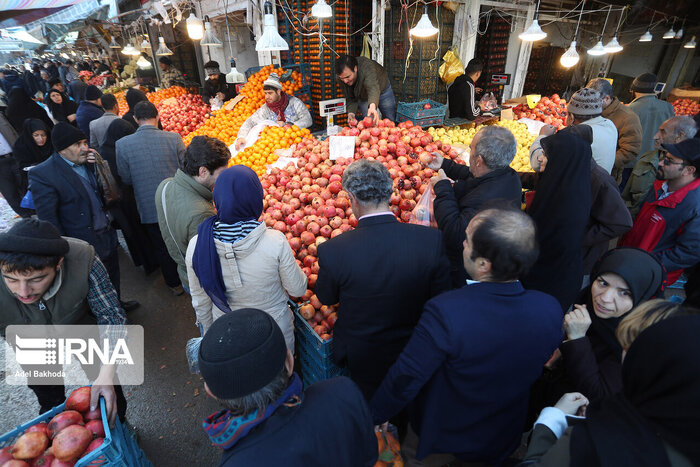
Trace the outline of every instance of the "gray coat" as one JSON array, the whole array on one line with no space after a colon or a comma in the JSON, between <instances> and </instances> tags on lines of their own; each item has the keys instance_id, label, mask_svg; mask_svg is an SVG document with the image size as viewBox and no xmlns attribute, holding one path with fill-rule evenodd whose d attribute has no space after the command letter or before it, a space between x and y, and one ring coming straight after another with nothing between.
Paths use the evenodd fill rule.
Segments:
<instances>
[{"instance_id":1,"label":"gray coat","mask_svg":"<svg viewBox=\"0 0 700 467\"><path fill-rule=\"evenodd\" d=\"M5 114L0 114L0 134L2 134L7 141L10 146L13 147L16 140L17 140L18 136L17 132L4 115Z\"/></svg>"},{"instance_id":2,"label":"gray coat","mask_svg":"<svg viewBox=\"0 0 700 467\"><path fill-rule=\"evenodd\" d=\"M116 155L118 172L123 182L133 186L137 207L143 224L154 224L158 222L158 218L155 203L155 194L160 183L166 178L173 177L184 159L185 147L181 137L175 133L163 131L151 125L141 125L134 134L122 138L116 142Z\"/></svg>"},{"instance_id":3,"label":"gray coat","mask_svg":"<svg viewBox=\"0 0 700 467\"><path fill-rule=\"evenodd\" d=\"M109 126L114 119L118 119L120 117L111 112L105 112L102 117L92 121L89 123L90 137L89 145L93 148L99 148L103 141Z\"/></svg>"}]
</instances>

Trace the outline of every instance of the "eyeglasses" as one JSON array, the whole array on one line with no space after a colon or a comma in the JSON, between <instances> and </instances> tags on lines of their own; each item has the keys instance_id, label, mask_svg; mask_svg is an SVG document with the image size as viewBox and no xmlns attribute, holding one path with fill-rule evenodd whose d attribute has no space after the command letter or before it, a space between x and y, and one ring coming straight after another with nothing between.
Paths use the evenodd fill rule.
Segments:
<instances>
[{"instance_id":1,"label":"eyeglasses","mask_svg":"<svg viewBox=\"0 0 700 467\"><path fill-rule=\"evenodd\" d=\"M684 161L674 161L667 156L668 152L663 150L659 152L660 160L660 162L663 162L665 166L666 165L684 165L687 163Z\"/></svg>"}]
</instances>

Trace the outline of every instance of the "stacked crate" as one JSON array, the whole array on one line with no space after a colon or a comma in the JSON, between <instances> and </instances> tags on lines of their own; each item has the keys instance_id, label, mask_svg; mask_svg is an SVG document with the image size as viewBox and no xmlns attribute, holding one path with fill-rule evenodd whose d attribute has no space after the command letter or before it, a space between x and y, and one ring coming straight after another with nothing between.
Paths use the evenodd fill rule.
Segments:
<instances>
[{"instance_id":1,"label":"stacked crate","mask_svg":"<svg viewBox=\"0 0 700 467\"><path fill-rule=\"evenodd\" d=\"M389 76L397 101L414 102L427 98L442 103L447 103L447 88L439 77L438 71L442 61L442 57L452 45L454 25L454 13L443 7L438 8L438 16L436 19L434 3L429 9L429 16L432 22L440 31L437 36L425 39L413 39L413 49L406 68L406 58L410 49L409 30L423 14L423 4L409 8L402 18L400 6L393 8L392 2L392 9L386 12L384 66Z\"/></svg>"},{"instance_id":2,"label":"stacked crate","mask_svg":"<svg viewBox=\"0 0 700 467\"><path fill-rule=\"evenodd\" d=\"M480 32L487 28L485 35L478 36L476 47L476 57L481 59L484 64L484 69L480 78L476 85L481 88L486 92L498 93L498 85L491 84L491 74L505 73L505 69L508 45L510 33L510 24L503 18L492 15L489 17L482 17L479 27Z\"/></svg>"}]
</instances>

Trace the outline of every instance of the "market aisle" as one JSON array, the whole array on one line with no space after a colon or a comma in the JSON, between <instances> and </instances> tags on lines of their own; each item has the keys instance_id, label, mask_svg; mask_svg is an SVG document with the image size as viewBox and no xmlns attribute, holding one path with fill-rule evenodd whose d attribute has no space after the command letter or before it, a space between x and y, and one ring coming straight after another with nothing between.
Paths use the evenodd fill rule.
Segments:
<instances>
[{"instance_id":1,"label":"market aisle","mask_svg":"<svg viewBox=\"0 0 700 467\"><path fill-rule=\"evenodd\" d=\"M201 427L201 420L218 409L216 403L206 395L200 378L189 374L184 351L186 340L199 334L194 324L194 316L187 296L173 297L165 285L159 271L147 277L140 268L135 268L125 254L121 251L122 289L125 298L141 301L141 307L128 315L132 323L143 325L145 333L145 380L143 386L124 386L129 403L127 415L130 425L136 427L140 446L155 466L217 465L220 454L216 448L212 447ZM3 377L0 386L0 433L4 433L38 415L38 404L34 395L29 389L6 385ZM0 375L4 375L4 360L0 359Z\"/></svg>"}]
</instances>

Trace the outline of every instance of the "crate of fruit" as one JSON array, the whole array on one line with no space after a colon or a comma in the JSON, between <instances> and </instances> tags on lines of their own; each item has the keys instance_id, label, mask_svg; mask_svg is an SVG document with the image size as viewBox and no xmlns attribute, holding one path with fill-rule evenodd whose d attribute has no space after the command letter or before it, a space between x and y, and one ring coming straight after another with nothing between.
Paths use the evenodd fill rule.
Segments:
<instances>
[{"instance_id":1,"label":"crate of fruit","mask_svg":"<svg viewBox=\"0 0 700 467\"><path fill-rule=\"evenodd\" d=\"M297 352L301 365L302 378L307 387L315 382L341 375L348 375L347 369L338 366L333 360L333 339L329 333L328 324L321 324L329 318L323 317L320 310L318 323L312 318L308 321L302 315L299 306L294 306ZM335 313L332 307L326 307L325 311L330 311L329 315ZM315 323L316 329L314 327L309 321Z\"/></svg>"},{"instance_id":2,"label":"crate of fruit","mask_svg":"<svg viewBox=\"0 0 700 467\"><path fill-rule=\"evenodd\" d=\"M73 465L77 467L90 466L136 466L153 467L139 447L134 436L117 418L114 427L110 428L108 423L104 400L100 398L100 410L89 411L90 387L84 387L73 391L66 402L7 433L0 437L0 466L13 459L22 460L28 465L58 465Z\"/></svg>"},{"instance_id":3,"label":"crate of fruit","mask_svg":"<svg viewBox=\"0 0 700 467\"><path fill-rule=\"evenodd\" d=\"M310 89L311 85L311 71L309 63L302 63L298 64L283 65L281 68L286 72L298 72L301 76L301 87ZM265 67L260 66L249 68L245 73L246 81L251 76L259 71ZM279 77L283 79L283 77Z\"/></svg>"},{"instance_id":4,"label":"crate of fruit","mask_svg":"<svg viewBox=\"0 0 700 467\"><path fill-rule=\"evenodd\" d=\"M413 103L399 102L397 109L397 118L398 122L408 121L412 121L414 125L421 126L442 125L446 114L446 106L430 99L426 99Z\"/></svg>"}]
</instances>

